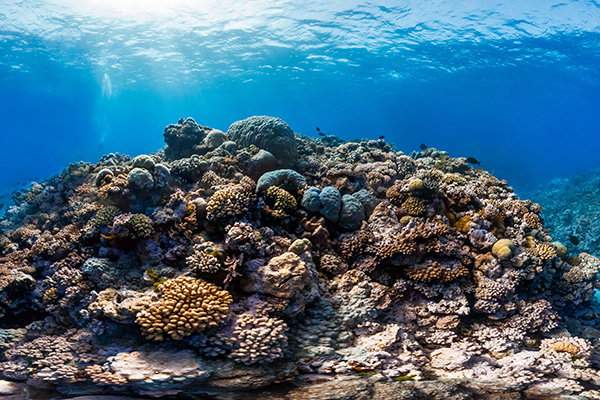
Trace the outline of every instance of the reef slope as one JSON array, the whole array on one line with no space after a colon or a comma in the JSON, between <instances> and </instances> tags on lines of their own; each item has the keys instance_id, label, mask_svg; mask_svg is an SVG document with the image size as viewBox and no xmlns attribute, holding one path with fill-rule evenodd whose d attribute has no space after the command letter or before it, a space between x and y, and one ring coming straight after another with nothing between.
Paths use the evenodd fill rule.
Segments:
<instances>
[{"instance_id":1,"label":"reef slope","mask_svg":"<svg viewBox=\"0 0 600 400\"><path fill-rule=\"evenodd\" d=\"M572 258L561 243L552 241L540 215L542 207L530 201L518 199L506 182L433 148L406 156L382 140L341 141L333 135L317 139L297 135L279 118L255 117L234 123L230 133L199 125L190 117L165 127L165 150L135 157L109 153L97 163L70 164L64 172L15 195L14 203L0 223L0 376L7 388L23 385L73 395L111 394L152 397L206 395L224 399L251 396L296 399L350 398L492 398L498 393L513 393L513 398L548 398L572 395L599 398L598 305L594 297L600 260L584 253Z\"/></svg>"}]
</instances>

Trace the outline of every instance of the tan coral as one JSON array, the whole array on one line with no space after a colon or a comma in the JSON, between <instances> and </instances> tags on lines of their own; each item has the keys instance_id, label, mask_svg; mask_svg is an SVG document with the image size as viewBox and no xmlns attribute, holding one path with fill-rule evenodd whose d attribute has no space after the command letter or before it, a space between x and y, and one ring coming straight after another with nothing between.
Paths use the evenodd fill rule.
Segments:
<instances>
[{"instance_id":1,"label":"tan coral","mask_svg":"<svg viewBox=\"0 0 600 400\"><path fill-rule=\"evenodd\" d=\"M411 196L407 193L402 191L401 185L394 185L387 190L386 194L386 198L394 205L401 208L402 204Z\"/></svg>"},{"instance_id":2,"label":"tan coral","mask_svg":"<svg viewBox=\"0 0 600 400\"><path fill-rule=\"evenodd\" d=\"M280 319L263 316L258 317L247 314L242 314L237 320L232 336L228 341L234 348L229 357L238 362L242 362L246 364L263 363L268 363L284 355L282 350L287 346L287 338L285 333L288 329L287 325Z\"/></svg>"},{"instance_id":3,"label":"tan coral","mask_svg":"<svg viewBox=\"0 0 600 400\"><path fill-rule=\"evenodd\" d=\"M572 343L562 342L554 342L556 343L552 343L549 347L554 349L560 352L566 352L573 355L577 355L580 351L581 350L579 347Z\"/></svg>"},{"instance_id":4,"label":"tan coral","mask_svg":"<svg viewBox=\"0 0 600 400\"><path fill-rule=\"evenodd\" d=\"M239 217L248 211L250 206L250 193L246 188L240 185L235 185L216 191L211 197L207 206L207 219L212 221L220 219L227 219L233 217Z\"/></svg>"},{"instance_id":5,"label":"tan coral","mask_svg":"<svg viewBox=\"0 0 600 400\"><path fill-rule=\"evenodd\" d=\"M202 183L206 188L210 188L216 186L226 185L229 182L225 179L220 177L213 171L208 171L203 174L202 179Z\"/></svg>"},{"instance_id":6,"label":"tan coral","mask_svg":"<svg viewBox=\"0 0 600 400\"><path fill-rule=\"evenodd\" d=\"M556 251L554 247L550 244L546 243L540 243L542 244L538 244L536 248L538 253L538 256L542 259L548 260L556 257Z\"/></svg>"},{"instance_id":7,"label":"tan coral","mask_svg":"<svg viewBox=\"0 0 600 400\"><path fill-rule=\"evenodd\" d=\"M424 265L419 265L406 269L406 273L409 278L415 280L428 283L433 282L442 283L451 281L468 274L468 269L462 265L445 265L441 264L436 261L431 261Z\"/></svg>"},{"instance_id":8,"label":"tan coral","mask_svg":"<svg viewBox=\"0 0 600 400\"><path fill-rule=\"evenodd\" d=\"M100 385L121 385L127 383L127 379L121 375L110 371L104 371L100 365L95 364L85 368L84 372L95 384Z\"/></svg>"},{"instance_id":9,"label":"tan coral","mask_svg":"<svg viewBox=\"0 0 600 400\"><path fill-rule=\"evenodd\" d=\"M538 215L534 213L527 213L524 215L524 219L526 223L530 228L534 229L538 229L542 227L542 225L540 219Z\"/></svg>"},{"instance_id":10,"label":"tan coral","mask_svg":"<svg viewBox=\"0 0 600 400\"><path fill-rule=\"evenodd\" d=\"M149 218L143 214L135 214L131 217L130 221L134 231L137 237L142 238L149 237L153 233L153 229L152 224Z\"/></svg>"},{"instance_id":11,"label":"tan coral","mask_svg":"<svg viewBox=\"0 0 600 400\"><path fill-rule=\"evenodd\" d=\"M209 327L216 326L225 316L232 298L228 292L202 280L183 276L174 279L170 279L158 286L161 295L159 300L137 314L136 322L141 326L142 333L147 339L162 341L168 336L175 340L179 340L195 332L200 332Z\"/></svg>"},{"instance_id":12,"label":"tan coral","mask_svg":"<svg viewBox=\"0 0 600 400\"><path fill-rule=\"evenodd\" d=\"M218 257L221 253L214 247L214 243L209 242L194 245L192 254L186 258L186 265L195 272L208 273L215 273L220 269L221 263Z\"/></svg>"},{"instance_id":13,"label":"tan coral","mask_svg":"<svg viewBox=\"0 0 600 400\"><path fill-rule=\"evenodd\" d=\"M422 200L416 197L410 197L404 202L403 202L401 207L408 215L415 216L420 216L424 214L426 210Z\"/></svg>"},{"instance_id":14,"label":"tan coral","mask_svg":"<svg viewBox=\"0 0 600 400\"><path fill-rule=\"evenodd\" d=\"M277 186L272 186L267 189L266 198L267 202L270 206L266 207L267 212L272 216L276 218L287 218L297 207L296 199L287 191Z\"/></svg>"}]
</instances>

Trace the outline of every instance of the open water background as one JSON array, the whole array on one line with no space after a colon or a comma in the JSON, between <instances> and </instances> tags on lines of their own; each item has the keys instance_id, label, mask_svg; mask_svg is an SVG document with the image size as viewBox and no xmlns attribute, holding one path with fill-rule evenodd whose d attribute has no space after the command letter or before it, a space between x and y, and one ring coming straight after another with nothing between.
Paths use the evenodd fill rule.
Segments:
<instances>
[{"instance_id":1,"label":"open water background","mask_svg":"<svg viewBox=\"0 0 600 400\"><path fill-rule=\"evenodd\" d=\"M485 167L520 191L600 164L600 4L596 1L447 1L441 0L395 1L178 0L4 0L0 1L0 195L33 180L41 181L77 160L96 162L102 154L119 151L133 156L154 151L163 146L162 129L182 117L194 117L198 123L226 131L232 122L254 115L280 116L298 133L316 135L315 127L344 139L385 137L407 154L423 143L449 152L451 156L477 157Z\"/></svg>"}]
</instances>

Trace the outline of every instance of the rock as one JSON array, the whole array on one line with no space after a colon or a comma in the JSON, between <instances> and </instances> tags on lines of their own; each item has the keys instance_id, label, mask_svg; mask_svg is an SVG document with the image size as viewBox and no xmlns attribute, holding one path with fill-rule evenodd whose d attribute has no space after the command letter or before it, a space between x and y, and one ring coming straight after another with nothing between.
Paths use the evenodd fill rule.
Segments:
<instances>
[{"instance_id":1,"label":"rock","mask_svg":"<svg viewBox=\"0 0 600 400\"><path fill-rule=\"evenodd\" d=\"M437 368L452 371L464 369L469 361L470 361L472 356L463 350L450 348L441 348L431 353L431 359L430 366L433 368Z\"/></svg>"},{"instance_id":2,"label":"rock","mask_svg":"<svg viewBox=\"0 0 600 400\"><path fill-rule=\"evenodd\" d=\"M290 127L282 119L266 116L255 116L233 123L228 130L227 135L232 141L236 141L240 147L247 147L253 144L259 148L270 152L277 160L280 167L287 168L292 167L298 159L297 143L295 135Z\"/></svg>"},{"instance_id":3,"label":"rock","mask_svg":"<svg viewBox=\"0 0 600 400\"><path fill-rule=\"evenodd\" d=\"M122 375L130 381L138 381L153 380L159 375L163 376L167 379L192 375L196 377L208 375L191 351L182 350L176 352L159 350L151 352L139 351L117 353L110 363L110 370L115 373Z\"/></svg>"},{"instance_id":4,"label":"rock","mask_svg":"<svg viewBox=\"0 0 600 400\"><path fill-rule=\"evenodd\" d=\"M278 168L278 163L275 157L269 152L261 149L258 153L251 157L249 161L248 174L250 177L256 180L262 175L268 172L273 171Z\"/></svg>"},{"instance_id":5,"label":"rock","mask_svg":"<svg viewBox=\"0 0 600 400\"><path fill-rule=\"evenodd\" d=\"M205 145L211 150L215 149L222 145L227 139L226 134L220 130L216 129L212 129L207 135L204 139Z\"/></svg>"},{"instance_id":6,"label":"rock","mask_svg":"<svg viewBox=\"0 0 600 400\"><path fill-rule=\"evenodd\" d=\"M0 396L5 396L17 394L23 392L24 395L24 386L25 385L14 382L12 382L4 380L0 380Z\"/></svg>"}]
</instances>

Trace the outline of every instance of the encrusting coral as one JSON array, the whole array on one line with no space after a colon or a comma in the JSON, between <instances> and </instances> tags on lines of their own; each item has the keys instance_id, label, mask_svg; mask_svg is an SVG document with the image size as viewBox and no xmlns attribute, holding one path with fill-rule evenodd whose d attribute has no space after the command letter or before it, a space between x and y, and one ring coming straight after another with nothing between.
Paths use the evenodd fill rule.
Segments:
<instances>
[{"instance_id":1,"label":"encrusting coral","mask_svg":"<svg viewBox=\"0 0 600 400\"><path fill-rule=\"evenodd\" d=\"M105 393L126 395L163 396L232 393L293 379L308 380L330 379L342 385L357 376L385 377L407 383L427 379L467 378L469 382L494 381L506 389L529 388L592 396L590 387L600 384L600 308L596 296L600 260L589 253L574 254L572 245L552 241L537 203L519 199L506 182L434 148L406 155L381 139L346 142L334 136L312 138L294 133L283 121L269 117L255 117L232 124L228 133L199 125L190 117L165 128L166 149L133 158L116 153L103 156L98 163L72 163L64 172L18 193L0 223L0 377L46 385L71 394Z\"/></svg>"}]
</instances>

